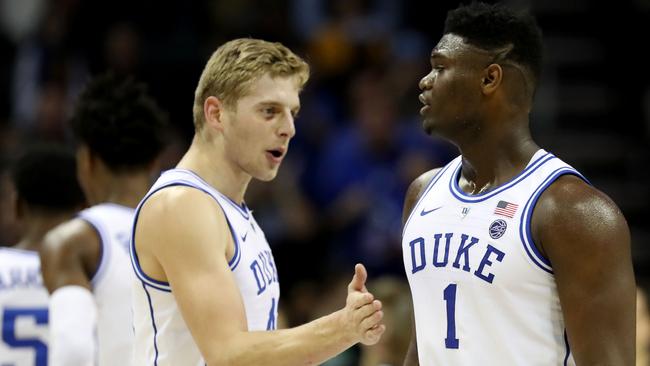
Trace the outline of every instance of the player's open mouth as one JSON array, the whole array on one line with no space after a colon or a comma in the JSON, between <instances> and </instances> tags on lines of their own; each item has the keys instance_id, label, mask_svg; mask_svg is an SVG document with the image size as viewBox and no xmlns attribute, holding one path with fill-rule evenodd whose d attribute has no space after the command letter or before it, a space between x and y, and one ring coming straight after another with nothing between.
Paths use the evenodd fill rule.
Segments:
<instances>
[{"instance_id":1,"label":"player's open mouth","mask_svg":"<svg viewBox=\"0 0 650 366\"><path fill-rule=\"evenodd\" d=\"M266 150L267 157L272 161L275 163L279 164L282 160L286 152L286 149L282 148L277 148L279 149L274 149Z\"/></svg>"},{"instance_id":2,"label":"player's open mouth","mask_svg":"<svg viewBox=\"0 0 650 366\"><path fill-rule=\"evenodd\" d=\"M278 149L279 150L267 150L273 157L277 158L281 158L284 154L284 152Z\"/></svg>"}]
</instances>

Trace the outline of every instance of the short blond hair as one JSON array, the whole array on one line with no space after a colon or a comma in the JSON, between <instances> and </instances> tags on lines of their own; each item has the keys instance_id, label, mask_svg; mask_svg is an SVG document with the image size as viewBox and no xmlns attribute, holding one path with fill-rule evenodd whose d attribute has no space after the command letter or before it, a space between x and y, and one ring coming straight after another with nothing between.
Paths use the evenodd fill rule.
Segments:
<instances>
[{"instance_id":1,"label":"short blond hair","mask_svg":"<svg viewBox=\"0 0 650 366\"><path fill-rule=\"evenodd\" d=\"M268 73L273 77L286 77L297 76L298 88L302 89L309 77L309 67L307 63L285 46L280 43L248 38L243 38L229 41L218 48L212 55L205 66L196 89L193 110L194 125L196 130L200 130L205 121L203 106L205 99L211 96L216 96L228 107L234 107L237 101L248 93L251 85L258 79Z\"/></svg>"}]
</instances>

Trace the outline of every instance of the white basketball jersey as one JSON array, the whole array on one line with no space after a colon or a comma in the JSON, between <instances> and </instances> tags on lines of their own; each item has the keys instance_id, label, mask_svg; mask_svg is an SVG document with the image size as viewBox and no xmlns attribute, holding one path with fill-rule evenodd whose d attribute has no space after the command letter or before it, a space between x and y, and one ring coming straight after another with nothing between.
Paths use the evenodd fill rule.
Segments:
<instances>
[{"instance_id":1,"label":"white basketball jersey","mask_svg":"<svg viewBox=\"0 0 650 366\"><path fill-rule=\"evenodd\" d=\"M134 213L134 209L111 203L104 203L79 212L78 217L89 223L99 234L101 249L101 258L98 268L91 281L92 289L98 311L97 328L98 366L131 365L132 357L133 337L131 299L131 284L133 275L131 270L128 250Z\"/></svg>"},{"instance_id":2,"label":"white basketball jersey","mask_svg":"<svg viewBox=\"0 0 650 366\"><path fill-rule=\"evenodd\" d=\"M419 361L422 366L445 365L540 365L575 365L569 347L552 267L549 261L538 252L531 235L530 220L537 201L543 191L560 176L567 174L582 176L571 167L546 151L539 150L520 174L498 188L479 195L468 195L457 186L461 168L461 156L455 159L438 172L428 185L413 209L405 225L403 235L403 259L413 298Z\"/></svg>"},{"instance_id":3,"label":"white basketball jersey","mask_svg":"<svg viewBox=\"0 0 650 366\"><path fill-rule=\"evenodd\" d=\"M164 172L145 197L136 211L134 230L140 208L151 195L160 190L172 186L185 186L200 190L214 199L222 209L228 222L235 245L235 253L229 264L243 300L249 331L275 330L280 290L274 259L264 234L245 205L240 206L216 190L191 171L179 169L174 169ZM136 365L190 365L195 366L204 365L204 361L180 312L169 284L150 278L140 267L134 241L131 245L132 264L138 279L134 280L133 295L135 335L136 339L134 360Z\"/></svg>"},{"instance_id":4,"label":"white basketball jersey","mask_svg":"<svg viewBox=\"0 0 650 366\"><path fill-rule=\"evenodd\" d=\"M43 285L40 270L40 260L37 252L10 248L0 248L0 329L1 333L0 348L0 365L25 366L47 366L48 325L48 303L49 297L47 289Z\"/></svg>"}]
</instances>

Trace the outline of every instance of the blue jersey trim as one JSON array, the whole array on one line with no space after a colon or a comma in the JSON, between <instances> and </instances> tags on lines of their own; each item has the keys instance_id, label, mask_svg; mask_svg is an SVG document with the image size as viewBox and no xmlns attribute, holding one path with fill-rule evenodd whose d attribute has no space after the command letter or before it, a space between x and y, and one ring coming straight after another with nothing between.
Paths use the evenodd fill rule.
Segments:
<instances>
[{"instance_id":1,"label":"blue jersey trim","mask_svg":"<svg viewBox=\"0 0 650 366\"><path fill-rule=\"evenodd\" d=\"M157 192L165 188L176 186L183 186L197 189L207 194L214 200L222 211L229 227L230 232L234 242L235 248L235 252L232 258L228 263L231 270L234 270L237 266L241 258L240 244L228 217L225 211L218 200L207 190L184 182L172 182L169 184L164 185L149 193L141 202L136 210L134 217L134 222L132 230L130 250L131 254L131 260L134 270L139 278L150 286L163 291L171 292L171 287L168 282L156 280L147 275L141 267L140 268L139 260L135 246L135 231L141 207L146 201L150 197Z\"/></svg>"},{"instance_id":2,"label":"blue jersey trim","mask_svg":"<svg viewBox=\"0 0 650 366\"><path fill-rule=\"evenodd\" d=\"M147 290L146 285L143 281L142 284L144 290L147 297L151 317L152 325L154 330L154 334L153 341L155 353L154 364L155 365L157 366L158 353L157 340L156 342L157 334L157 330L152 302L151 299L149 292Z\"/></svg>"},{"instance_id":3,"label":"blue jersey trim","mask_svg":"<svg viewBox=\"0 0 650 366\"><path fill-rule=\"evenodd\" d=\"M134 216L130 242L130 254L132 266L137 277L143 282L156 289L171 292L171 287L168 282L157 280L148 276L140 267L139 260L135 246L135 231L141 208L149 197L161 189L165 188L167 186L163 186L151 192L145 196L136 209Z\"/></svg>"},{"instance_id":4,"label":"blue jersey trim","mask_svg":"<svg viewBox=\"0 0 650 366\"><path fill-rule=\"evenodd\" d=\"M566 350L566 354L565 356L563 365L566 366L568 365L568 361L570 354L570 346L568 341L568 337L565 328L564 333L564 339Z\"/></svg>"},{"instance_id":5,"label":"blue jersey trim","mask_svg":"<svg viewBox=\"0 0 650 366\"><path fill-rule=\"evenodd\" d=\"M404 234L404 232L410 221L412 217L429 191L444 174L454 162L452 161L445 166L436 173L431 179L423 193L421 194L416 203L413 207L402 229L402 237Z\"/></svg>"},{"instance_id":6,"label":"blue jersey trim","mask_svg":"<svg viewBox=\"0 0 650 366\"><path fill-rule=\"evenodd\" d=\"M538 187L531 196L525 205L521 216L520 227L520 237L526 252L530 259L539 267L548 273L553 274L551 262L541 254L533 239L531 229L531 220L533 211L540 196L549 186L561 176L569 174L578 176L580 178L586 180L583 176L572 168L567 166L563 166L552 172Z\"/></svg>"},{"instance_id":7,"label":"blue jersey trim","mask_svg":"<svg viewBox=\"0 0 650 366\"><path fill-rule=\"evenodd\" d=\"M458 182L461 173L462 159L460 161L449 182L449 190L456 199L465 203L474 203L484 201L511 188L529 176L540 167L549 161L556 158L556 157L547 152L530 164L521 172L507 182L493 190L477 195L469 195L461 190L458 184Z\"/></svg>"},{"instance_id":8,"label":"blue jersey trim","mask_svg":"<svg viewBox=\"0 0 650 366\"><path fill-rule=\"evenodd\" d=\"M235 252L233 256L229 262L228 263L231 270L232 271L234 271L238 265L241 259L241 252L239 240L224 210L224 215L228 224L230 231L232 237L234 242L235 248Z\"/></svg>"},{"instance_id":9,"label":"blue jersey trim","mask_svg":"<svg viewBox=\"0 0 650 366\"><path fill-rule=\"evenodd\" d=\"M108 245L106 245L105 238L106 237L103 232L99 223L94 222L90 217L83 215L83 213L79 213L78 218L85 222L91 227L98 237L100 253L99 257L99 263L93 274L90 277L91 286L95 287L101 279L103 274L105 273L105 269L110 256L110 249Z\"/></svg>"},{"instance_id":10,"label":"blue jersey trim","mask_svg":"<svg viewBox=\"0 0 650 366\"><path fill-rule=\"evenodd\" d=\"M211 188L218 194L223 198L232 206L237 209L237 210L247 221L250 216L250 211L244 202L240 205L238 204L229 197L220 192L213 187L196 173L188 169L176 168L171 171L177 171L184 172L191 175L202 183Z\"/></svg>"}]
</instances>

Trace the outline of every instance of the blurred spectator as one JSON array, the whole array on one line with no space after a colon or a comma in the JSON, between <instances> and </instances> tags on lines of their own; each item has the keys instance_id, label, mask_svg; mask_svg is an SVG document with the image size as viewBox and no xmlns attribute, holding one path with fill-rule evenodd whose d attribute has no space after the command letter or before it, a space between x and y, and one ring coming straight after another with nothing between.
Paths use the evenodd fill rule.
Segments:
<instances>
[{"instance_id":1,"label":"blurred spectator","mask_svg":"<svg viewBox=\"0 0 650 366\"><path fill-rule=\"evenodd\" d=\"M14 65L13 82L12 120L21 130L38 137L62 140L64 136L64 121L69 115L71 104L85 82L88 74L85 60L79 49L75 47L71 27L77 8L75 1L50 1L47 5L43 21L37 33L19 44Z\"/></svg>"},{"instance_id":2,"label":"blurred spectator","mask_svg":"<svg viewBox=\"0 0 650 366\"><path fill-rule=\"evenodd\" d=\"M6 34L11 41L16 44L22 41L27 37L32 35L38 28L46 8L46 0L0 0L0 32Z\"/></svg>"},{"instance_id":3,"label":"blurred spectator","mask_svg":"<svg viewBox=\"0 0 650 366\"><path fill-rule=\"evenodd\" d=\"M380 277L370 282L367 287L378 298L382 301L384 313L384 321L386 325L386 331L379 343L372 347L361 346L361 356L359 366L395 366L402 365L409 345L412 334L412 308L408 283L404 279L392 277Z\"/></svg>"},{"instance_id":4,"label":"blurred spectator","mask_svg":"<svg viewBox=\"0 0 650 366\"><path fill-rule=\"evenodd\" d=\"M369 268L396 273L402 273L401 240L401 213L403 196L410 179L414 179L422 169L430 169L447 161L450 156L447 145L437 145L426 139L418 124L401 123L395 98L379 71L368 71L361 74L354 80L351 90L352 121L332 134L319 159L313 166L313 187L308 187L317 206L323 207L327 228L332 234L331 265L336 264L344 267L362 260Z\"/></svg>"},{"instance_id":5,"label":"blurred spectator","mask_svg":"<svg viewBox=\"0 0 650 366\"><path fill-rule=\"evenodd\" d=\"M16 192L11 182L8 167L8 162L4 161L5 162L0 161L0 246L7 246L17 242L19 235L19 230L14 213L15 209Z\"/></svg>"}]
</instances>

